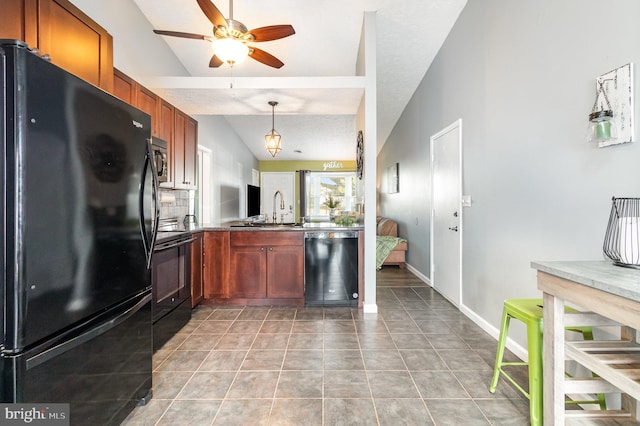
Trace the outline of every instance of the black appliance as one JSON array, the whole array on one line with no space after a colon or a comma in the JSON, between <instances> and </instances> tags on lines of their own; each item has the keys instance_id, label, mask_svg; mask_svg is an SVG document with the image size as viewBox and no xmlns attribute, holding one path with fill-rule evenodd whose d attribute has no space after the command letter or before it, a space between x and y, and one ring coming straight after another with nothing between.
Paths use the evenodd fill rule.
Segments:
<instances>
[{"instance_id":1,"label":"black appliance","mask_svg":"<svg viewBox=\"0 0 640 426\"><path fill-rule=\"evenodd\" d=\"M151 138L152 152L152 156L155 167L157 180L160 183L167 182L169 173L168 160L168 143L164 140L154 137Z\"/></svg>"},{"instance_id":2,"label":"black appliance","mask_svg":"<svg viewBox=\"0 0 640 426\"><path fill-rule=\"evenodd\" d=\"M307 231L305 235L305 303L309 306L357 306L358 292L358 231Z\"/></svg>"},{"instance_id":3,"label":"black appliance","mask_svg":"<svg viewBox=\"0 0 640 426\"><path fill-rule=\"evenodd\" d=\"M5 403L70 403L70 424L120 424L136 404L144 403L151 396L152 348L150 264L158 212L155 175L149 149L150 119L148 115L61 69L31 52L23 42L0 39L0 86L2 90L0 113L3 140L1 205L3 292L2 338L0 349L0 396Z\"/></svg>"},{"instance_id":4,"label":"black appliance","mask_svg":"<svg viewBox=\"0 0 640 426\"><path fill-rule=\"evenodd\" d=\"M189 223L181 223L174 219L160 219L158 238L154 248L154 254L152 262L153 311L153 342L154 352L160 348L191 319L191 243L194 239L186 228Z\"/></svg>"},{"instance_id":5,"label":"black appliance","mask_svg":"<svg viewBox=\"0 0 640 426\"><path fill-rule=\"evenodd\" d=\"M247 187L247 217L257 216L261 214L261 208L260 187L248 184Z\"/></svg>"}]
</instances>

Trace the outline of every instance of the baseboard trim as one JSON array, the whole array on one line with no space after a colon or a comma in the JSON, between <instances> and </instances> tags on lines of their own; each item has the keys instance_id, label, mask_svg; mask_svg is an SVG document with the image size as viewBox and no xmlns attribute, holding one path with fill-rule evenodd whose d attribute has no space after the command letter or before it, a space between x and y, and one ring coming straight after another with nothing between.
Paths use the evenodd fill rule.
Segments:
<instances>
[{"instance_id":1,"label":"baseboard trim","mask_svg":"<svg viewBox=\"0 0 640 426\"><path fill-rule=\"evenodd\" d=\"M465 305L463 303L459 308L461 312L498 341L499 335L499 329L489 323ZM526 349L507 336L506 347L517 356L524 361L528 361L528 354Z\"/></svg>"},{"instance_id":2,"label":"baseboard trim","mask_svg":"<svg viewBox=\"0 0 640 426\"><path fill-rule=\"evenodd\" d=\"M431 287L433 287L429 277L428 277L424 275L414 267L406 262L405 267L417 277L426 284Z\"/></svg>"}]
</instances>

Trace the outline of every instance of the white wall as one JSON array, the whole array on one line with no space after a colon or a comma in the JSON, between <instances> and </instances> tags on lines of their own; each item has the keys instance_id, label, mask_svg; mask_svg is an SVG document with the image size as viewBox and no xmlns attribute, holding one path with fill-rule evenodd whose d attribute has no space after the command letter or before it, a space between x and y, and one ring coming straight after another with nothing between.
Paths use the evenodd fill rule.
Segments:
<instances>
[{"instance_id":1,"label":"white wall","mask_svg":"<svg viewBox=\"0 0 640 426\"><path fill-rule=\"evenodd\" d=\"M536 1L487 0L469 2L378 157L378 167L381 213L399 221L399 235L409 238L408 263L425 276L429 276L429 212L430 206L429 137L460 117L463 123L463 193L473 196L473 207L463 209L463 304L482 320L498 328L504 298L540 297L531 260L602 259L602 243L613 196L640 196L640 142L601 149L584 142L589 114L595 99L595 77L630 62L640 63L640 28L637 24L640 3L635 0L617 0L611 3L592 0ZM384 171L393 162L400 162L400 193L385 194ZM636 106L635 123L640 125L640 111ZM521 331L518 340L524 347L524 336Z\"/></svg>"}]
</instances>

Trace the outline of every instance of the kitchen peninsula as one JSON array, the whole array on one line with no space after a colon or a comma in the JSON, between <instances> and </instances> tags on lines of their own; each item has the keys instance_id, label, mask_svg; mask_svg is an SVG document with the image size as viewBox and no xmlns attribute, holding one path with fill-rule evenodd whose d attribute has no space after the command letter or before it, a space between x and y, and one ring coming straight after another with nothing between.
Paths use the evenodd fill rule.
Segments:
<instances>
[{"instance_id":1,"label":"kitchen peninsula","mask_svg":"<svg viewBox=\"0 0 640 426\"><path fill-rule=\"evenodd\" d=\"M623 328L621 340L564 342L564 330L566 326L602 325L612 321L635 330L640 330L640 270L617 266L608 261L575 261L571 262L533 262L532 267L538 270L538 288L544 295L544 425L565 425L565 417L580 417L586 415L632 415L616 411L596 412L584 410L575 410L565 413L565 394L576 393L623 392L640 401L640 371L637 366L640 362L640 346L636 341L635 333L628 333L628 328ZM585 382L565 377L564 371L565 359L573 359L598 375L602 380L589 380L585 389ZM565 301L600 316L594 319L594 315L574 314L564 314Z\"/></svg>"},{"instance_id":2,"label":"kitchen peninsula","mask_svg":"<svg viewBox=\"0 0 640 426\"><path fill-rule=\"evenodd\" d=\"M326 231L329 238L346 231L355 231L358 235L358 252L357 257L358 279L358 294L363 295L363 226L357 224L344 226L329 222L298 224L244 224L240 222L232 222L215 226L205 225L200 228L204 231L203 246L203 260L204 304L253 305L283 305L300 306L305 304L305 233L321 231ZM358 297L357 305L361 307L363 297Z\"/></svg>"}]
</instances>

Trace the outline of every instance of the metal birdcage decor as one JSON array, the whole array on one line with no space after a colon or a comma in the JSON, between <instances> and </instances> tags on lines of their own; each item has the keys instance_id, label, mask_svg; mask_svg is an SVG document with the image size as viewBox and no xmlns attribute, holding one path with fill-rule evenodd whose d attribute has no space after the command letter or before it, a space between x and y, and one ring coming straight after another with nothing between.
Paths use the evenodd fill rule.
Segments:
<instances>
[{"instance_id":1,"label":"metal birdcage decor","mask_svg":"<svg viewBox=\"0 0 640 426\"><path fill-rule=\"evenodd\" d=\"M640 198L620 198L612 197L612 207L603 245L604 254L617 265L629 267L640 268Z\"/></svg>"}]
</instances>

